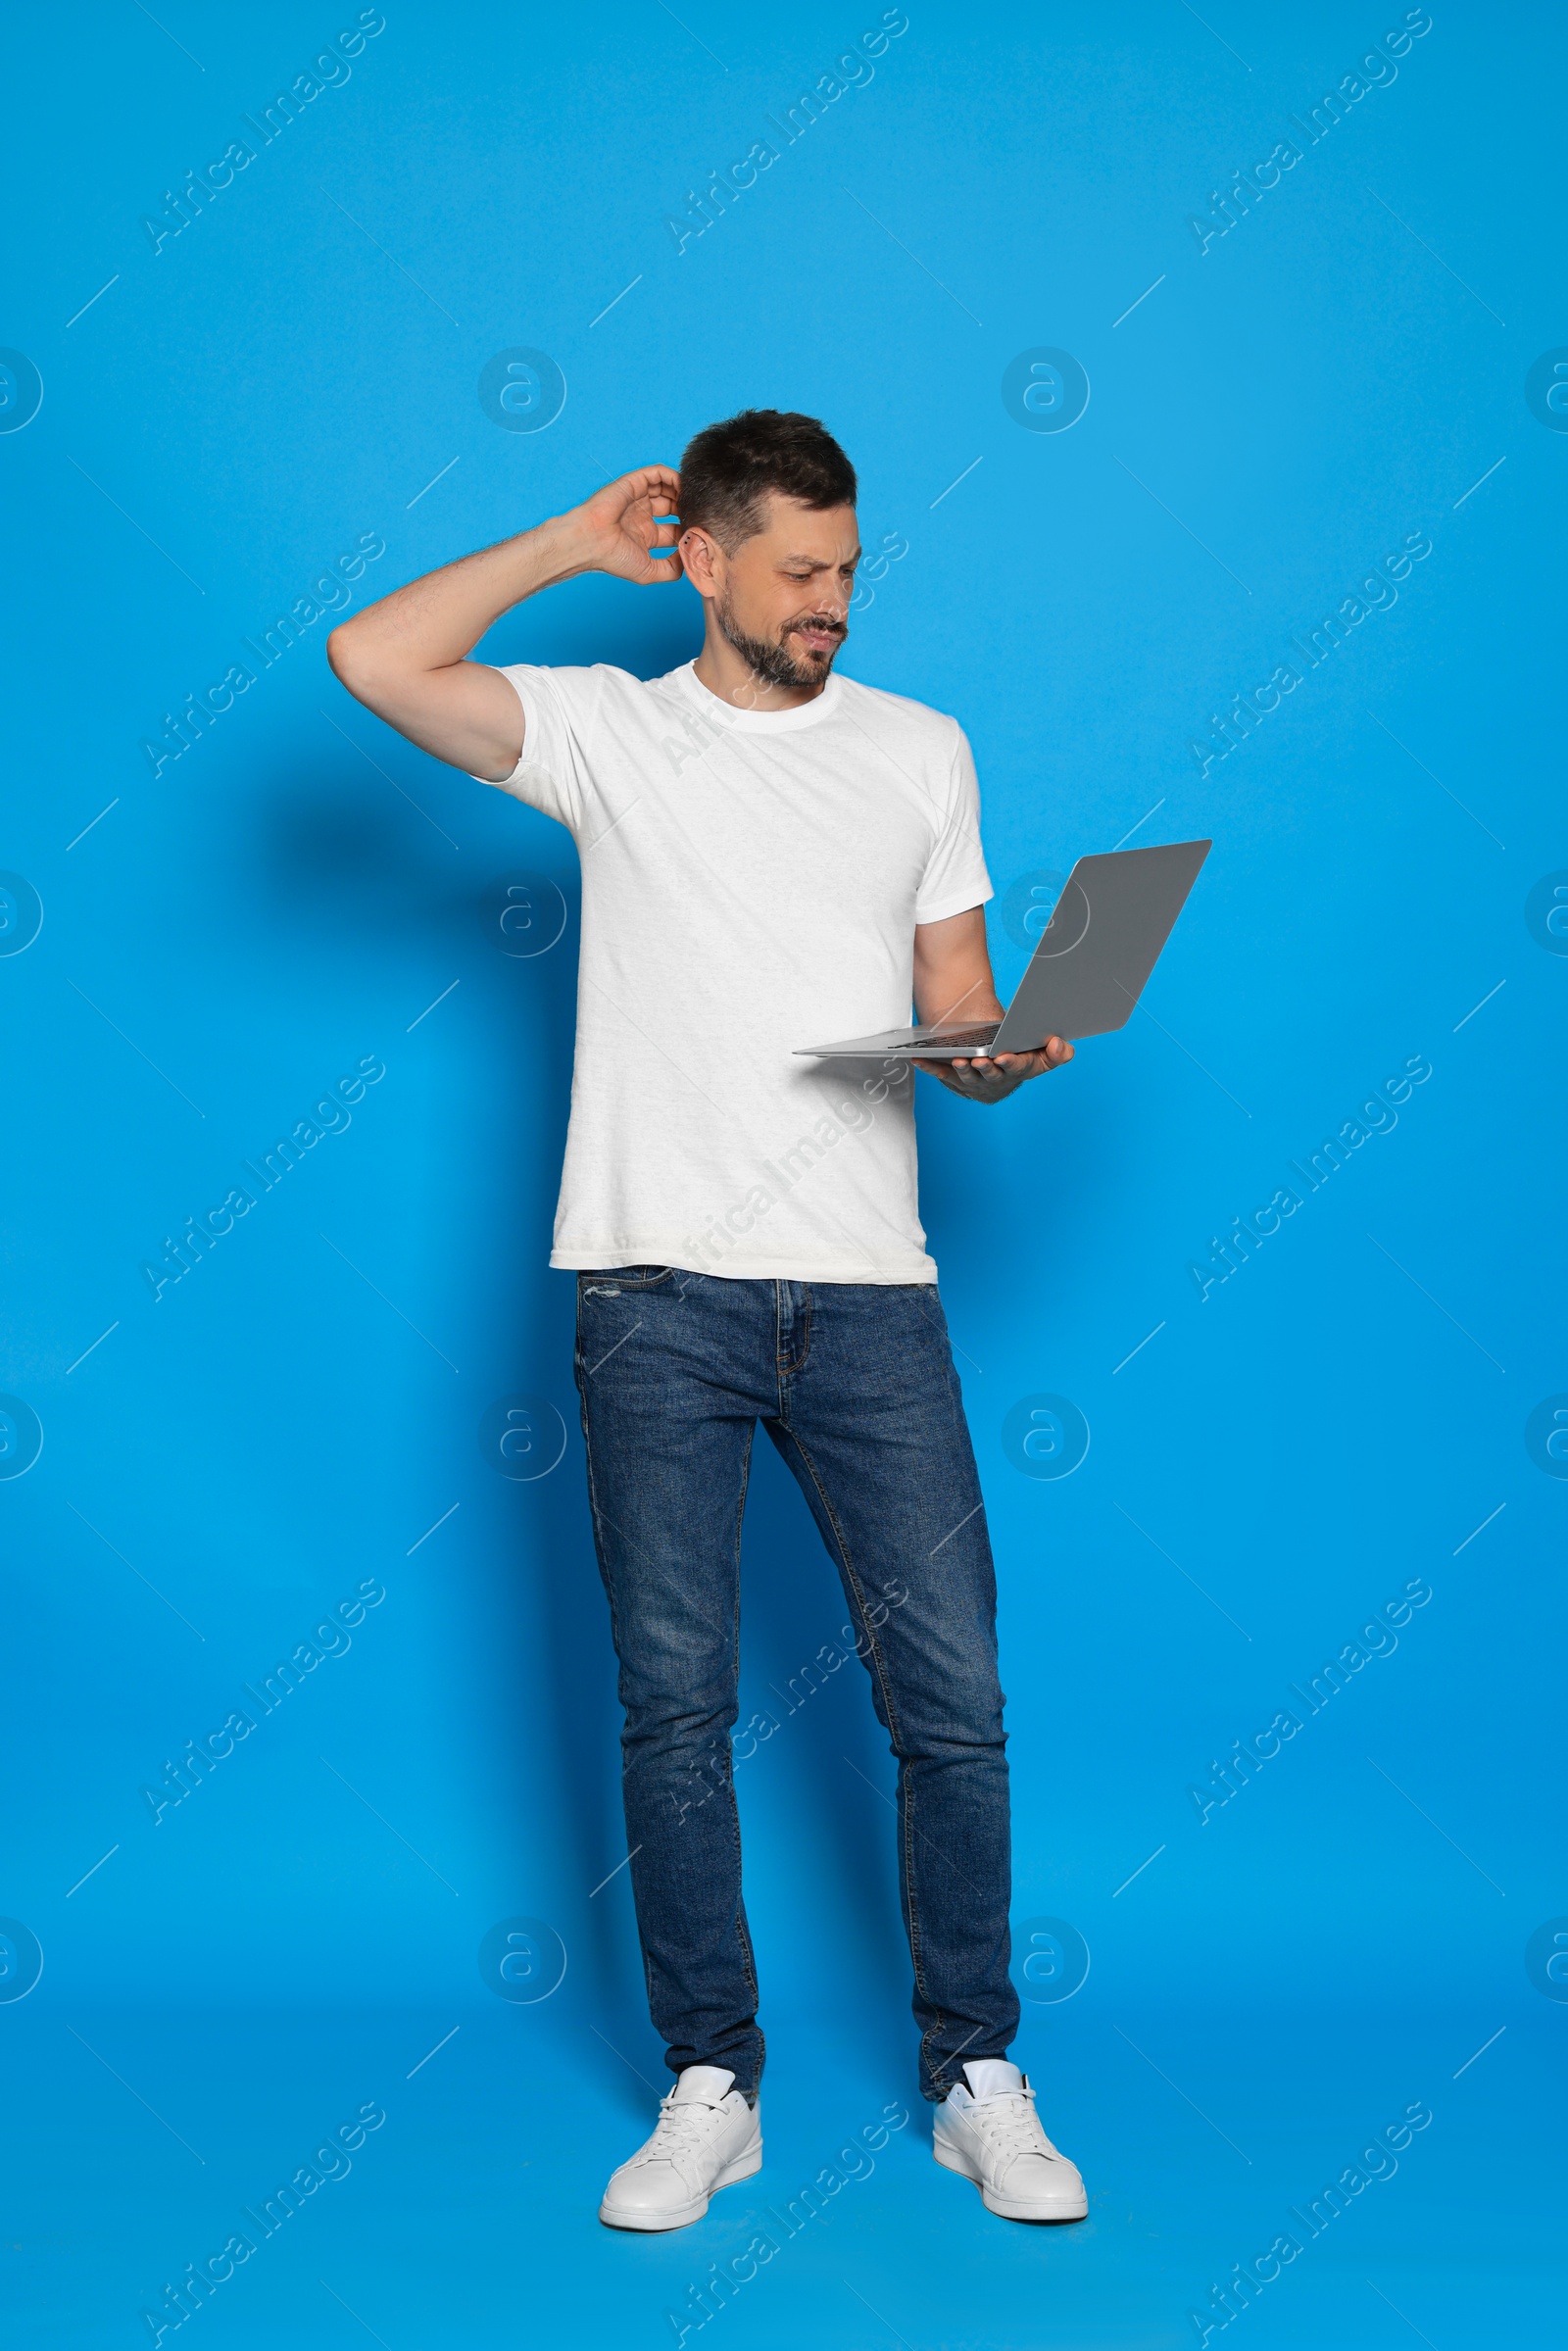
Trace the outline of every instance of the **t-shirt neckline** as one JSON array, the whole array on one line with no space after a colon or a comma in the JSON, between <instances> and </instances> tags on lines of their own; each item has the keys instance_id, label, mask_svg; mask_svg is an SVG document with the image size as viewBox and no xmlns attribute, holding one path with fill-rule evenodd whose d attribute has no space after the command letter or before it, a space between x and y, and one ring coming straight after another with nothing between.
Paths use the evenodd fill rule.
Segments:
<instances>
[{"instance_id":1,"label":"t-shirt neckline","mask_svg":"<svg viewBox=\"0 0 1568 2351\"><path fill-rule=\"evenodd\" d=\"M705 711L713 724L755 733L774 733L792 731L816 724L834 713L842 698L842 682L836 672L830 675L821 693L806 704L778 710L750 710L730 706L715 695L695 675L695 658L668 674L679 692Z\"/></svg>"}]
</instances>

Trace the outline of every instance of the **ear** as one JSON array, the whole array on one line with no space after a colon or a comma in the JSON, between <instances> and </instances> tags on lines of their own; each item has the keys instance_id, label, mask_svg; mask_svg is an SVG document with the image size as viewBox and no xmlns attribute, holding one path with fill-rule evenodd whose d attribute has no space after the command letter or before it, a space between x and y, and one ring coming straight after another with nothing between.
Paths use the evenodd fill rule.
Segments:
<instances>
[{"instance_id":1,"label":"ear","mask_svg":"<svg viewBox=\"0 0 1568 2351\"><path fill-rule=\"evenodd\" d=\"M723 551L710 534L697 525L682 533L677 543L685 576L704 597L717 596L722 586L724 559Z\"/></svg>"}]
</instances>

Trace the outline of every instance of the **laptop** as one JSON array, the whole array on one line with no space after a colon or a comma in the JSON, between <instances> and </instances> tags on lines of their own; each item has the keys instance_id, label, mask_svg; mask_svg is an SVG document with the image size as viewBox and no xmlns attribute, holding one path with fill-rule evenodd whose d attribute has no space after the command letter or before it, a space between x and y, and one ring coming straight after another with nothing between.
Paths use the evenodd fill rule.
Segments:
<instances>
[{"instance_id":1,"label":"laptop","mask_svg":"<svg viewBox=\"0 0 1568 2351\"><path fill-rule=\"evenodd\" d=\"M1211 846L1207 839L1083 857L1074 865L1002 1021L975 1023L955 1018L798 1051L798 1056L827 1058L900 1055L938 1060L1040 1050L1052 1035L1071 1040L1117 1030L1127 1022Z\"/></svg>"}]
</instances>

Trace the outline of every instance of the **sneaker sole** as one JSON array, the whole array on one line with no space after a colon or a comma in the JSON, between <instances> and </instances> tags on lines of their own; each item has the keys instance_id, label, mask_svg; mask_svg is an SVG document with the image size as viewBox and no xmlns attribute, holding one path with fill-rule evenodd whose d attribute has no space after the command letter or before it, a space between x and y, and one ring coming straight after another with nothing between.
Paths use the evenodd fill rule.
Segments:
<instances>
[{"instance_id":1,"label":"sneaker sole","mask_svg":"<svg viewBox=\"0 0 1568 2351\"><path fill-rule=\"evenodd\" d=\"M706 2216L711 2195L725 2187L756 2175L761 2169L762 2147L760 2136L749 2149L729 2163L714 2180L708 2193L682 2206L659 2213L652 2213L613 2206L607 2197L599 2209L599 2220L606 2226L630 2231L661 2232L688 2226Z\"/></svg>"},{"instance_id":2,"label":"sneaker sole","mask_svg":"<svg viewBox=\"0 0 1568 2351\"><path fill-rule=\"evenodd\" d=\"M938 2164L976 2184L987 2209L998 2216L1017 2221L1051 2224L1079 2222L1088 2216L1087 2192L1079 2199L1051 2206L998 2196L980 2180L960 2154L933 2140L933 2156Z\"/></svg>"}]
</instances>

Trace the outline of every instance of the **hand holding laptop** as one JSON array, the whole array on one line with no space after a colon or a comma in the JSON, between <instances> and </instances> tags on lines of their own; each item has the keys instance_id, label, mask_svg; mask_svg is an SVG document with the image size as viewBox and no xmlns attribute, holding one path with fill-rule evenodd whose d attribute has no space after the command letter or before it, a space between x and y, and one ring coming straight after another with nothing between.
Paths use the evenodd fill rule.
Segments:
<instances>
[{"instance_id":1,"label":"hand holding laptop","mask_svg":"<svg viewBox=\"0 0 1568 2351\"><path fill-rule=\"evenodd\" d=\"M990 1054L977 1051L972 1059L934 1060L913 1056L915 1065L965 1099L984 1102L1004 1101L1024 1082L1073 1059L1074 1046L1058 1037L1051 1037L1038 1051Z\"/></svg>"},{"instance_id":2,"label":"hand holding laptop","mask_svg":"<svg viewBox=\"0 0 1568 2351\"><path fill-rule=\"evenodd\" d=\"M1201 840L1082 857L1073 867L1009 1005L997 1018L952 1017L797 1052L808 1058L909 1058L971 1100L1002 1100L1028 1078L1074 1057L1070 1040L1113 1032L1127 1023L1212 843Z\"/></svg>"}]
</instances>

